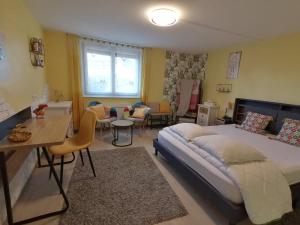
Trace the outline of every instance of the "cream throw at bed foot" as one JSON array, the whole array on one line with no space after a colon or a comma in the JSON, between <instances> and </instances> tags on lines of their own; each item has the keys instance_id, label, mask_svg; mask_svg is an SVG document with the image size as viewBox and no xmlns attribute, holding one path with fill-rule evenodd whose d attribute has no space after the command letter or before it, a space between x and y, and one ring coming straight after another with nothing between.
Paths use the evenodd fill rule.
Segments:
<instances>
[{"instance_id":1,"label":"cream throw at bed foot","mask_svg":"<svg viewBox=\"0 0 300 225\"><path fill-rule=\"evenodd\" d=\"M228 174L240 189L249 218L255 224L263 224L281 218L284 214L292 211L292 205L291 192L287 181L278 167L270 161L265 161L265 157L254 148L251 146L224 135L211 135L209 136L203 136L193 139L193 143L202 149L214 156L228 167Z\"/></svg>"},{"instance_id":2,"label":"cream throw at bed foot","mask_svg":"<svg viewBox=\"0 0 300 225\"><path fill-rule=\"evenodd\" d=\"M284 214L292 211L292 206L291 191L285 177L280 170L274 163L266 161L261 161L259 162L254 162L242 164L230 165L229 168L230 173L239 187L242 194L247 212L250 219L254 224L263 224L281 218Z\"/></svg>"}]
</instances>

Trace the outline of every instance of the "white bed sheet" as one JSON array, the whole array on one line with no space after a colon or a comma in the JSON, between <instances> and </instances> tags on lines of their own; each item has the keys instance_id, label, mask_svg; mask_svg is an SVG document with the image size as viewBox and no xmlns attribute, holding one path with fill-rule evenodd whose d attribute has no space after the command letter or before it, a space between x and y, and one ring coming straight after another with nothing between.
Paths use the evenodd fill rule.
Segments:
<instances>
[{"instance_id":1,"label":"white bed sheet","mask_svg":"<svg viewBox=\"0 0 300 225\"><path fill-rule=\"evenodd\" d=\"M161 132L160 130L158 137L159 143L166 147L176 156L196 171L221 193L226 198L235 203L239 203L243 202L242 196L238 187L227 174L227 169L223 164L203 150L199 148L191 142L187 142L181 137L168 128L164 128ZM218 126L209 126L208 129L218 134L226 135L244 142L254 147L263 154L270 160L277 164L282 171L287 180L290 185L300 182L300 148L295 146L290 145L274 140L269 139L268 137L263 135L252 133L236 128L235 125L222 125Z\"/></svg>"},{"instance_id":2,"label":"white bed sheet","mask_svg":"<svg viewBox=\"0 0 300 225\"><path fill-rule=\"evenodd\" d=\"M188 146L180 140L180 136L173 132L169 128L168 130L164 129L159 132L158 136L158 140L161 145L168 148L168 150L172 152L175 156L181 160L197 172L204 178L213 186L226 198L235 203L242 203L243 201L240 191L237 185L217 167L202 157L191 149L191 146Z\"/></svg>"}]
</instances>

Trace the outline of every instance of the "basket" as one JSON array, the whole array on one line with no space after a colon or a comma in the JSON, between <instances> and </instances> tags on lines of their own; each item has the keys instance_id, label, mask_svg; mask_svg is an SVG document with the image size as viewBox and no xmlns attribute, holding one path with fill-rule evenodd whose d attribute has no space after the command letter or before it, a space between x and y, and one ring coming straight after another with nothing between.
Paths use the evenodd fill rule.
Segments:
<instances>
[{"instance_id":1,"label":"basket","mask_svg":"<svg viewBox=\"0 0 300 225\"><path fill-rule=\"evenodd\" d=\"M30 139L32 134L30 133L32 132L26 131L18 131L14 130L8 137L8 140L14 142L24 142Z\"/></svg>"}]
</instances>

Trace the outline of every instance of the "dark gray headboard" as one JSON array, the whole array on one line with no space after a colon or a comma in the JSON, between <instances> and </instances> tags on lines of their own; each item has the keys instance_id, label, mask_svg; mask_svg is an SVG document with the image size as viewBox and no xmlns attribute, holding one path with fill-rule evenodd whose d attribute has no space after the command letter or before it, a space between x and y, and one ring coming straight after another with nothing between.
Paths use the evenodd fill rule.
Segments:
<instances>
[{"instance_id":1,"label":"dark gray headboard","mask_svg":"<svg viewBox=\"0 0 300 225\"><path fill-rule=\"evenodd\" d=\"M235 104L233 118L234 123L241 124L244 119L246 115L249 111L272 116L274 120L268 125L267 129L270 133L277 134L280 130L282 126L284 118L288 118L300 120L300 105L293 105L282 103L271 102L246 99L238 98L235 100Z\"/></svg>"}]
</instances>

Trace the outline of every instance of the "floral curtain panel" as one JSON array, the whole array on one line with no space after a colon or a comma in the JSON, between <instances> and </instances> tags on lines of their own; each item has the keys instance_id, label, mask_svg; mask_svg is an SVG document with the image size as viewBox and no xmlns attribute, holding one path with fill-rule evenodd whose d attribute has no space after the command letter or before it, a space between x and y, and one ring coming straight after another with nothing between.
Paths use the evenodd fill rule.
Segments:
<instances>
[{"instance_id":1,"label":"floral curtain panel","mask_svg":"<svg viewBox=\"0 0 300 225\"><path fill-rule=\"evenodd\" d=\"M205 68L207 60L208 54L196 54L196 55L184 53L180 53L172 51L166 51L166 67L164 85L164 97L169 101L174 111L176 108L176 85L178 80L183 79L204 80L205 76Z\"/></svg>"}]
</instances>

